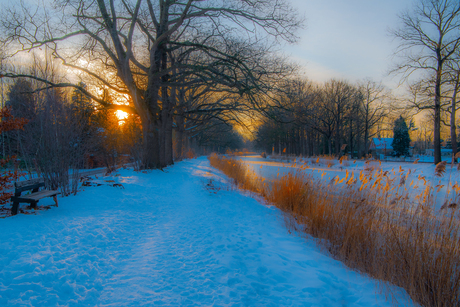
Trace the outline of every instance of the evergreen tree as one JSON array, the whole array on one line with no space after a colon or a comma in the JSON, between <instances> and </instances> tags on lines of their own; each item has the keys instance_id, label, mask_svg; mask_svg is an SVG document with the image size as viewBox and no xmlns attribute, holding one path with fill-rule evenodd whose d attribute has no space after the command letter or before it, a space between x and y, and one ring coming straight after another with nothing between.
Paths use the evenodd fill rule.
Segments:
<instances>
[{"instance_id":1,"label":"evergreen tree","mask_svg":"<svg viewBox=\"0 0 460 307\"><path fill-rule=\"evenodd\" d=\"M8 100L7 104L11 107L12 116L24 118L30 120L34 118L36 114L36 103L34 99L33 92L32 84L28 81L20 78L15 80L15 83L11 87L8 93Z\"/></svg>"},{"instance_id":2,"label":"evergreen tree","mask_svg":"<svg viewBox=\"0 0 460 307\"><path fill-rule=\"evenodd\" d=\"M394 151L397 156L402 156L402 155L406 156L409 155L409 148L411 140L410 141L409 131L408 127L404 119L403 119L401 115L399 118L395 120L394 125L393 132L394 130L394 135L392 145Z\"/></svg>"},{"instance_id":3,"label":"evergreen tree","mask_svg":"<svg viewBox=\"0 0 460 307\"><path fill-rule=\"evenodd\" d=\"M78 131L77 143L83 146L84 144L88 148L92 147L93 143L95 142L94 138L97 133L97 126L94 120L95 113L96 111L91 99L83 93L78 89L75 89L71 94L71 98L69 106L69 113L72 124L76 132ZM86 85L82 82L78 83L82 88L86 88Z\"/></svg>"},{"instance_id":4,"label":"evergreen tree","mask_svg":"<svg viewBox=\"0 0 460 307\"><path fill-rule=\"evenodd\" d=\"M73 116L83 125L88 125L91 121L90 119L93 114L95 110L93 105L91 99L78 89L75 89L71 96L71 103L70 105ZM86 88L86 85L82 82L78 83L82 88Z\"/></svg>"}]
</instances>

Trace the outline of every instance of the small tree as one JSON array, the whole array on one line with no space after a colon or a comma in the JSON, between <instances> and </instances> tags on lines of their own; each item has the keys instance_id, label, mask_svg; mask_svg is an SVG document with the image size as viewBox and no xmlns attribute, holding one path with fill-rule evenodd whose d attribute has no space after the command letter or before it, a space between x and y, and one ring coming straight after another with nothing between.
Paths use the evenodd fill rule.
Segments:
<instances>
[{"instance_id":1,"label":"small tree","mask_svg":"<svg viewBox=\"0 0 460 307\"><path fill-rule=\"evenodd\" d=\"M399 117L399 118L395 120L394 125L393 132L394 130L394 136L392 144L393 149L397 156L402 156L402 155L406 156L409 155L409 148L411 140L410 139L408 126L402 116Z\"/></svg>"},{"instance_id":2,"label":"small tree","mask_svg":"<svg viewBox=\"0 0 460 307\"><path fill-rule=\"evenodd\" d=\"M15 159L15 155L10 157L3 157L0 161L0 168L2 168L0 175L0 204L5 204L12 195L8 190L12 188L11 182L18 179L18 173L16 167L14 171L6 169L7 166L11 160ZM1 120L0 125L0 133L15 130L22 129L27 122L27 120L22 118L14 118L11 113L11 109L7 107L3 107L0 111L0 116Z\"/></svg>"}]
</instances>

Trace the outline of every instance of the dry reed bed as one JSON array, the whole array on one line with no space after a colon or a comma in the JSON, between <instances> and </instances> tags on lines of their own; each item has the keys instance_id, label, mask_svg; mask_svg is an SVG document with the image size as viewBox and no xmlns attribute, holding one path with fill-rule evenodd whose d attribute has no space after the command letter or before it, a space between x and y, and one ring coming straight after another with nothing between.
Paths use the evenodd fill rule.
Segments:
<instances>
[{"instance_id":1,"label":"dry reed bed","mask_svg":"<svg viewBox=\"0 0 460 307\"><path fill-rule=\"evenodd\" d=\"M261 194L269 202L277 206L288 216L292 230L301 231L311 235L319 240L321 246L348 266L378 279L390 282L405 289L414 301L424 306L460 306L460 276L459 259L460 227L455 203L449 203L452 199L446 200L446 209L435 215L432 209L437 190L427 185L424 191L413 200L408 195L405 179L409 176L400 169L398 182L380 170L356 175L347 173L345 178L333 178L328 184L315 180L301 172L293 173L277 178L269 184L263 179L257 178L241 161L213 155L209 157L212 166L219 169L232 179L234 184L240 188ZM455 186L451 190L458 192Z\"/></svg>"}]
</instances>

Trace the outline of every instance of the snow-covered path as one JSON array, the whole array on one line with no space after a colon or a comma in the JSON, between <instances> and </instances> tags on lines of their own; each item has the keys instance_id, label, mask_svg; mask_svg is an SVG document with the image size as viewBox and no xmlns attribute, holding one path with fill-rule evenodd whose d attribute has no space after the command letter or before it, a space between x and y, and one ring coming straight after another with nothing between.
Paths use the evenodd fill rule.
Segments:
<instances>
[{"instance_id":1,"label":"snow-covered path","mask_svg":"<svg viewBox=\"0 0 460 307\"><path fill-rule=\"evenodd\" d=\"M288 234L280 212L238 192L214 188L225 187L223 176L210 167L206 157L179 163L163 172L136 173L129 170L120 170L120 176L111 179L121 182L125 190L108 186L89 187L78 195L60 199L60 206L36 215L20 215L0 220L0 306L148 306L155 305L192 306L226 305L259 306L391 306L379 292L373 280L347 269L340 263L320 253L313 242ZM399 299L398 305L412 304L399 289L393 288Z\"/></svg>"}]
</instances>

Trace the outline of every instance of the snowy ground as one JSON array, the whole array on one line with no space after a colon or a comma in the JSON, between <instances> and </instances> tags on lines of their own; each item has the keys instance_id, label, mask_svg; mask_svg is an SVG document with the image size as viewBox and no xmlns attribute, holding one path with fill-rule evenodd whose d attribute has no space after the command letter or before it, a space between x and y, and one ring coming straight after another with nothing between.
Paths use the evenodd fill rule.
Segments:
<instances>
[{"instance_id":1,"label":"snowy ground","mask_svg":"<svg viewBox=\"0 0 460 307\"><path fill-rule=\"evenodd\" d=\"M271 158L265 159L257 155L247 155L249 156L234 157L246 163L256 174L269 180L293 172L300 171L310 175L314 178L325 181L327 184L336 176L342 178L346 176L346 172L353 173L356 179L361 171L365 174L375 174L376 171L388 172L389 178L394 178L394 187L399 184L401 175L406 178L406 182L404 186L409 194L413 199L424 191L429 184L435 197L435 206L434 210L438 211L447 200L449 203L460 200L454 198L458 193L451 188L455 185L460 186L460 171L457 170L457 164L453 165L447 164L445 174L441 177L435 176L435 165L431 163L395 162L387 162L371 161L367 163L363 160L346 160L341 163L336 159L332 160L321 158L317 164L317 158L308 158L304 159L296 158L292 158L289 162ZM307 168L301 169L304 164ZM446 195L448 189L450 194ZM337 187L342 186L338 183Z\"/></svg>"},{"instance_id":2,"label":"snowy ground","mask_svg":"<svg viewBox=\"0 0 460 307\"><path fill-rule=\"evenodd\" d=\"M0 220L0 306L101 306L202 305L281 306L391 306L379 292L376 281L348 269L320 252L312 239L305 239L288 234L278 209L261 204L252 198L230 189L221 174L210 167L205 157L194 160L181 162L163 172L136 173L130 170L121 170L118 176L103 178L123 184L124 189L108 186L88 187L76 196L60 198L60 206L31 216L22 214ZM396 305L413 305L401 289L394 287L393 291L398 301ZM43 199L41 204L53 203L52 199Z\"/></svg>"}]
</instances>

